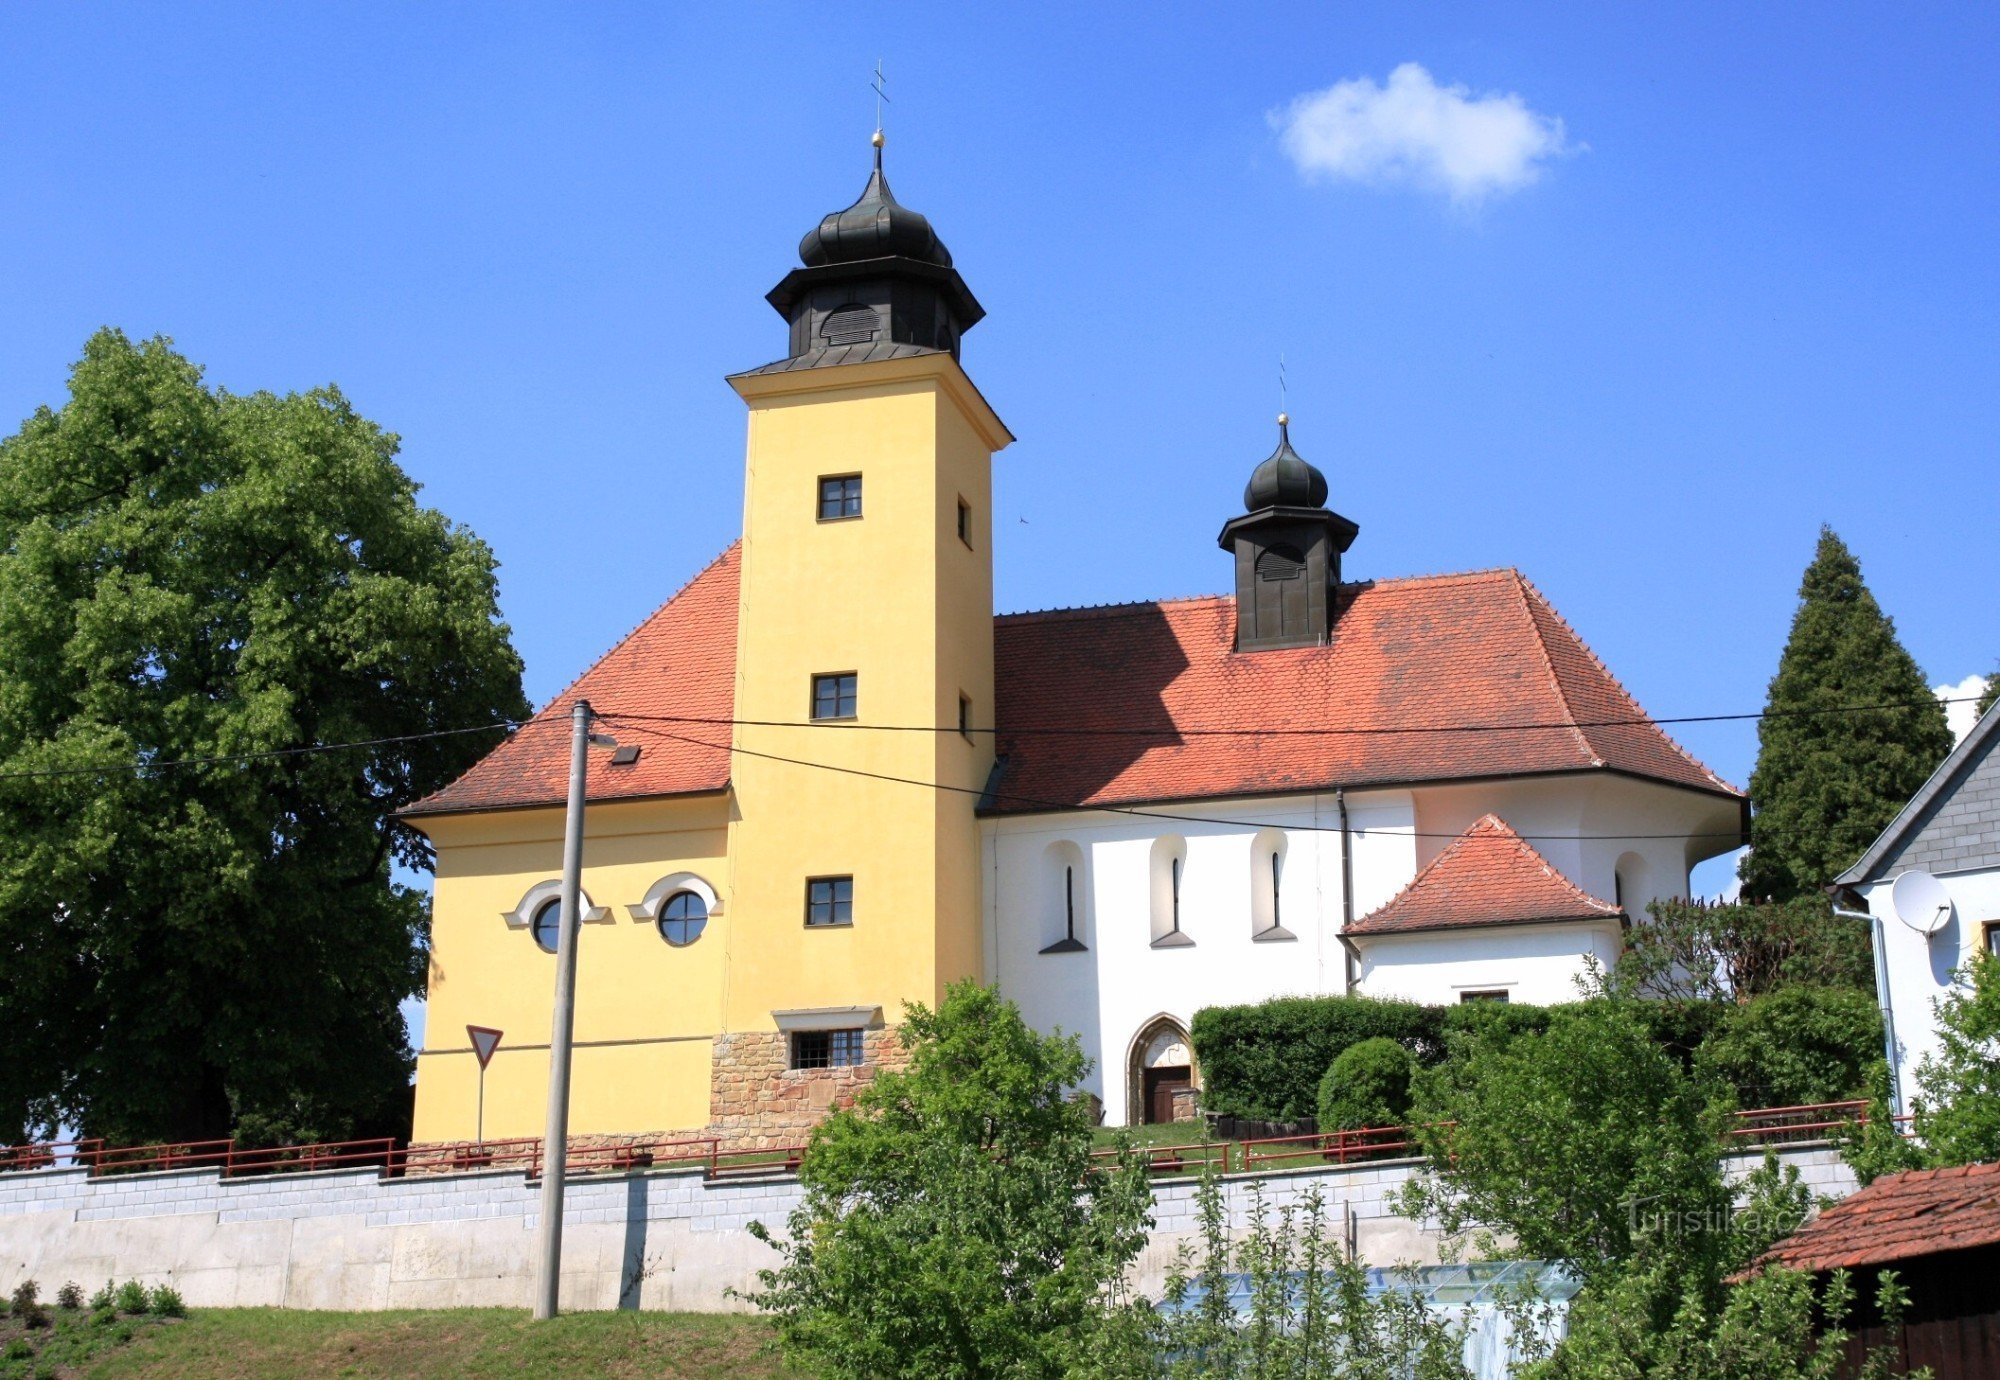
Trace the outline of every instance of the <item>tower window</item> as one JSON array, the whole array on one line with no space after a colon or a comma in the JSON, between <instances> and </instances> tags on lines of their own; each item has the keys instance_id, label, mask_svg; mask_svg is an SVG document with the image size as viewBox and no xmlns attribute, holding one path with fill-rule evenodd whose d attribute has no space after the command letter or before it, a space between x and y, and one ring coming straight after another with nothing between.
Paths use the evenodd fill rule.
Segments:
<instances>
[{"instance_id":1,"label":"tower window","mask_svg":"<svg viewBox=\"0 0 2000 1380\"><path fill-rule=\"evenodd\" d=\"M960 734L968 739L972 739L972 703L969 697L961 694L958 703L958 730Z\"/></svg>"},{"instance_id":2,"label":"tower window","mask_svg":"<svg viewBox=\"0 0 2000 1380\"><path fill-rule=\"evenodd\" d=\"M1256 558L1256 574L1259 579L1268 582L1296 580L1304 573L1305 561L1303 554L1293 547L1284 545L1272 545Z\"/></svg>"},{"instance_id":3,"label":"tower window","mask_svg":"<svg viewBox=\"0 0 2000 1380\"><path fill-rule=\"evenodd\" d=\"M816 721L852 719L857 716L858 700L858 678L855 672L814 675L812 679L811 718Z\"/></svg>"},{"instance_id":4,"label":"tower window","mask_svg":"<svg viewBox=\"0 0 2000 1380\"><path fill-rule=\"evenodd\" d=\"M957 504L957 537L968 547L972 547L972 536L971 529L972 511L970 505L961 497Z\"/></svg>"},{"instance_id":5,"label":"tower window","mask_svg":"<svg viewBox=\"0 0 2000 1380\"><path fill-rule=\"evenodd\" d=\"M877 312L866 304L849 304L835 310L825 318L820 333L829 346L840 346L870 342L876 338L880 325Z\"/></svg>"},{"instance_id":6,"label":"tower window","mask_svg":"<svg viewBox=\"0 0 2000 1380\"><path fill-rule=\"evenodd\" d=\"M854 475L822 477L819 482L818 517L822 521L861 517L862 476Z\"/></svg>"},{"instance_id":7,"label":"tower window","mask_svg":"<svg viewBox=\"0 0 2000 1380\"><path fill-rule=\"evenodd\" d=\"M864 1030L856 1028L821 1031L794 1031L791 1036L791 1068L795 1070L820 1069L861 1065L864 1060Z\"/></svg>"},{"instance_id":8,"label":"tower window","mask_svg":"<svg viewBox=\"0 0 2000 1380\"><path fill-rule=\"evenodd\" d=\"M853 919L853 880L851 876L812 878L807 882L806 923L807 927L851 926Z\"/></svg>"}]
</instances>

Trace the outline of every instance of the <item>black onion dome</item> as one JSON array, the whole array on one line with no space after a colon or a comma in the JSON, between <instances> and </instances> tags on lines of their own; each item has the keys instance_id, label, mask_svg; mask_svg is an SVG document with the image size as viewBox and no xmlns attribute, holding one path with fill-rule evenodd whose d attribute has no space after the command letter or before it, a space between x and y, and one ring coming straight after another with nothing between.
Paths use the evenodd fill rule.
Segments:
<instances>
[{"instance_id":1,"label":"black onion dome","mask_svg":"<svg viewBox=\"0 0 2000 1380\"><path fill-rule=\"evenodd\" d=\"M1253 512L1275 506L1314 508L1324 507L1329 492L1327 481L1322 473L1296 453L1288 438L1288 418L1281 416L1279 420L1280 434L1278 448L1254 470L1245 491L1245 509Z\"/></svg>"},{"instance_id":2,"label":"black onion dome","mask_svg":"<svg viewBox=\"0 0 2000 1380\"><path fill-rule=\"evenodd\" d=\"M874 169L862 196L850 207L827 215L800 243L799 256L807 268L890 257L904 257L950 268L952 257L925 217L895 201L883 171L881 148L876 148Z\"/></svg>"}]
</instances>

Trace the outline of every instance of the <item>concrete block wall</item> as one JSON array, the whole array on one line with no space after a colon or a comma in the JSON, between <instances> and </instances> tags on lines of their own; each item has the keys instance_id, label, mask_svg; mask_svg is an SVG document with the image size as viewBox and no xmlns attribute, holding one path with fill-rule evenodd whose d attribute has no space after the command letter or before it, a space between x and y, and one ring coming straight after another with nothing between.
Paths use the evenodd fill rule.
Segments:
<instances>
[{"instance_id":1,"label":"concrete block wall","mask_svg":"<svg viewBox=\"0 0 2000 1380\"><path fill-rule=\"evenodd\" d=\"M48 1294L69 1279L91 1290L107 1279L173 1284L193 1307L262 1306L363 1309L528 1305L539 1186L514 1170L382 1179L363 1169L222 1180L212 1168L92 1178L77 1168L0 1174L0 1293L34 1277ZM737 1311L747 1306L731 1292L755 1288L756 1272L777 1258L746 1230L756 1220L780 1232L802 1193L796 1179L780 1176L709 1183L698 1170L656 1170L574 1179L564 1195L564 1307ZM1261 1175L1264 1204L1272 1215L1318 1189L1336 1241L1351 1236L1363 1261L1377 1265L1437 1262L1442 1238L1432 1227L1396 1215L1395 1194L1422 1165L1396 1162ZM1191 1179L1156 1182L1153 1237L1136 1265L1134 1286L1156 1293L1182 1246L1199 1240L1197 1185ZM1853 1190L1854 1178L1830 1148L1805 1146L1785 1154L1815 1191L1835 1197ZM1246 1228L1253 1205L1252 1179L1238 1175L1222 1185L1232 1233ZM1747 1174L1757 1157L1740 1157L1731 1172Z\"/></svg>"}]
</instances>

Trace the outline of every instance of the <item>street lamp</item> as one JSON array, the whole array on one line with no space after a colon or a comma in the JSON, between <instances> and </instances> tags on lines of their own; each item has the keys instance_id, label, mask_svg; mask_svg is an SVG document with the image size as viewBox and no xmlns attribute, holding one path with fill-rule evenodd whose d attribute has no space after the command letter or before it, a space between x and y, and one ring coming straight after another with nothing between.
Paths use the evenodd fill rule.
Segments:
<instances>
[{"instance_id":1,"label":"street lamp","mask_svg":"<svg viewBox=\"0 0 2000 1380\"><path fill-rule=\"evenodd\" d=\"M572 709L572 737L559 912L548 1107L543 1157L534 1317L539 1321L556 1317L558 1307L564 1188L574 1014L575 979L580 925L581 876L588 747L616 747L614 739L589 731L596 716L588 701L579 699Z\"/></svg>"}]
</instances>

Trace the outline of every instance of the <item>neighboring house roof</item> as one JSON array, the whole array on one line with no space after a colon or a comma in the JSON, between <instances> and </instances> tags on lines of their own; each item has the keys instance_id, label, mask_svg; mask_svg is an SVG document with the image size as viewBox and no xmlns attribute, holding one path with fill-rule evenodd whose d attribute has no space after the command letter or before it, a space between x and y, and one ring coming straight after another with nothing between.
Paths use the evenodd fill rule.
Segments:
<instances>
[{"instance_id":1,"label":"neighboring house roof","mask_svg":"<svg viewBox=\"0 0 2000 1380\"><path fill-rule=\"evenodd\" d=\"M1908 1172L1886 1175L1829 1208L1792 1235L1771 1246L1752 1266L1752 1270L1780 1266L1811 1272L1878 1265L1951 1251L2000 1245L2000 1163Z\"/></svg>"},{"instance_id":2,"label":"neighboring house roof","mask_svg":"<svg viewBox=\"0 0 2000 1380\"><path fill-rule=\"evenodd\" d=\"M1234 651L1234 600L1218 597L1003 616L995 621L998 747L1007 761L988 798L993 813L1608 769L1738 799L1740 793L1685 752L1658 728L1529 582L1512 570L1345 585L1329 645L1242 653ZM732 713L740 549L734 545L514 735L453 784L404 811L411 816L562 802L566 791L567 735L559 726L580 694L602 713L672 715L706 722L688 727L689 736L724 743ZM728 784L728 752L632 732L643 756L629 768L593 755L588 785L592 800L717 790ZM1336 731L1308 737L1286 732L1310 725ZM1570 725L1513 730L1520 723Z\"/></svg>"},{"instance_id":3,"label":"neighboring house roof","mask_svg":"<svg viewBox=\"0 0 2000 1380\"><path fill-rule=\"evenodd\" d=\"M1003 616L996 621L997 726L1006 769L995 785L990 809L997 813L1292 792L1359 786L1610 769L1739 799L1741 794L1647 721L1643 710L1532 585L1513 569L1344 585L1328 645L1237 653L1234 599L1215 597ZM1584 726L1476 731L1524 723ZM1119 736L1068 736L1093 728L1115 730ZM1308 726L1333 732L1300 736Z\"/></svg>"},{"instance_id":4,"label":"neighboring house roof","mask_svg":"<svg viewBox=\"0 0 2000 1380\"><path fill-rule=\"evenodd\" d=\"M1941 872L2000 866L2000 843L1994 842L2000 811L2000 728L2000 704L1987 711L1854 865L1834 880L1837 886L1858 886L1881 880L1897 862Z\"/></svg>"},{"instance_id":5,"label":"neighboring house roof","mask_svg":"<svg viewBox=\"0 0 2000 1380\"><path fill-rule=\"evenodd\" d=\"M1566 921L1598 921L1622 919L1621 909L1578 888L1543 858L1498 816L1488 813L1443 850L1404 889L1384 905L1347 926L1344 935L1362 936Z\"/></svg>"},{"instance_id":6,"label":"neighboring house roof","mask_svg":"<svg viewBox=\"0 0 2000 1380\"><path fill-rule=\"evenodd\" d=\"M569 716L576 699L585 698L601 713L672 716L711 721L685 728L691 737L728 737L733 704L740 555L740 543L732 545L509 738L451 784L402 812L409 817L561 803L566 799L570 745ZM623 731L615 723L608 727L624 743L640 747L639 760L627 766L612 765L610 752L591 752L587 778L589 799L606 800L717 791L729 784L729 753L709 746L678 742L653 732ZM654 727L670 734L682 729L667 722Z\"/></svg>"}]
</instances>

